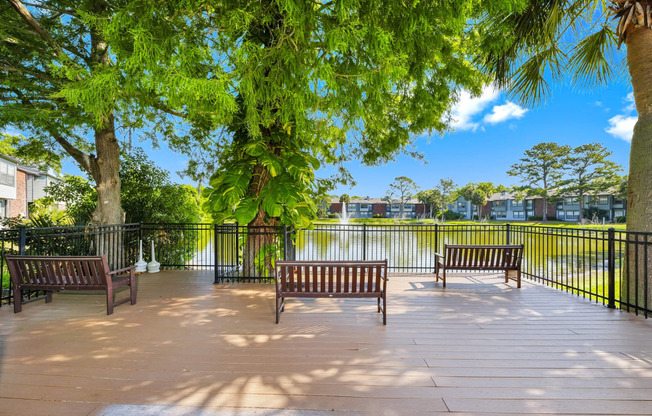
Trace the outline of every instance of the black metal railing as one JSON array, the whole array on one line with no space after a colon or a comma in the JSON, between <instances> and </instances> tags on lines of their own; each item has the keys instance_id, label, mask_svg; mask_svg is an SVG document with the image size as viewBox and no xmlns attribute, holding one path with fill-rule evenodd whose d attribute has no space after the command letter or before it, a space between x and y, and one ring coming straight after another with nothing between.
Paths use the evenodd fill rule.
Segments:
<instances>
[{"instance_id":1,"label":"black metal railing","mask_svg":"<svg viewBox=\"0 0 652 416\"><path fill-rule=\"evenodd\" d=\"M433 272L435 263L435 252L442 252L445 244L524 244L523 274L525 278L613 307L648 315L652 304L649 278L652 270L652 233L519 225L456 225L440 224L424 225L317 224L311 229L294 230L288 227L250 227L233 224L222 225L206 224L125 224L127 225L0 230L0 254L9 253L71 255L108 254L112 265L131 264L138 259L138 242L143 241L144 260L151 261L151 244L154 243L156 259L163 269L213 270L215 283L231 281L264 281L272 279L275 261L279 259L312 261L389 259L389 270L400 272ZM10 300L9 279L2 257L0 267L3 288L2 301Z\"/></svg>"},{"instance_id":2,"label":"black metal railing","mask_svg":"<svg viewBox=\"0 0 652 416\"><path fill-rule=\"evenodd\" d=\"M4 254L41 255L61 256L66 255L95 255L99 253L107 255L109 263L112 268L118 268L135 263L140 224L121 224L119 225L85 226L38 228L21 227L17 229L0 230L0 281L3 288L0 303L10 301L12 295L10 278L5 263ZM28 292L23 295L28 298L40 295L40 292Z\"/></svg>"}]
</instances>

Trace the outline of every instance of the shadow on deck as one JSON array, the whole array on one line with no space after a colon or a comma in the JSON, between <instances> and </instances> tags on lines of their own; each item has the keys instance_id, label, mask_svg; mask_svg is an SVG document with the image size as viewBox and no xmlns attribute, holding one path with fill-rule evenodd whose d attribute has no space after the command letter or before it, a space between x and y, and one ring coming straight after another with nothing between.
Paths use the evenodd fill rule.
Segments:
<instances>
[{"instance_id":1,"label":"shadow on deck","mask_svg":"<svg viewBox=\"0 0 652 416\"><path fill-rule=\"evenodd\" d=\"M47 305L42 301L26 304L22 313L14 315L11 307L0 307L0 414L23 415L242 415L310 415L432 415L452 412L459 415L554 414L652 415L652 322L525 281L521 290L503 282L501 274L452 275L445 290L430 275L392 274L388 286L388 325L384 327L374 299L289 299L279 325L274 324L274 301L272 284L235 284L213 285L211 272L164 272L139 277L138 305L117 307L114 314L106 317L103 295L60 293Z\"/></svg>"}]
</instances>

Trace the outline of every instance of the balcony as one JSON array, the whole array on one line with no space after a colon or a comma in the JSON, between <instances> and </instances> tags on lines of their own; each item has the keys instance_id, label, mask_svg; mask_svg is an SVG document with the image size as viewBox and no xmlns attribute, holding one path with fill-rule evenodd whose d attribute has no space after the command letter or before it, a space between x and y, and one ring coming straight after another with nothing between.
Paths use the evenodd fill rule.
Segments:
<instances>
[{"instance_id":1,"label":"balcony","mask_svg":"<svg viewBox=\"0 0 652 416\"><path fill-rule=\"evenodd\" d=\"M263 283L213 284L214 274L209 271L164 271L156 275L140 275L137 306L119 305L112 316L106 316L103 295L60 293L47 306L42 299L26 305L19 315L6 305L0 308L1 411L13 415L289 415L291 411L313 415L430 415L450 413L499 415L584 414L650 414L652 399L652 321L525 280L520 291L496 274L451 274L445 291L430 273L392 274L388 283L388 325L383 326L373 301L343 299L289 300L279 325L273 324L273 284Z\"/></svg>"}]
</instances>

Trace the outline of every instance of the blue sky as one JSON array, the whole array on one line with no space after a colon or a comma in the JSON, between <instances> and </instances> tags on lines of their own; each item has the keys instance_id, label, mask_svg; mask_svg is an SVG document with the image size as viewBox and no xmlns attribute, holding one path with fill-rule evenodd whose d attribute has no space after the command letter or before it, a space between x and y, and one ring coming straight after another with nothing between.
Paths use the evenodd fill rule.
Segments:
<instances>
[{"instance_id":1,"label":"blue sky","mask_svg":"<svg viewBox=\"0 0 652 416\"><path fill-rule=\"evenodd\" d=\"M509 186L517 183L517 179L506 175L508 168L520 158L525 150L540 142L549 141L575 146L592 142L599 142L613 152L612 159L627 171L631 136L636 117L632 101L631 86L621 83L583 93L557 85L546 105L534 109L527 109L509 101L504 94L487 89L481 97L472 98L467 94L463 96L454 111L454 130L442 136L436 135L419 137L416 141L417 149L425 155L426 164L404 156L395 161L380 167L364 167L354 161L346 165L358 183L355 187L341 186L332 193L337 195L344 193L360 196L380 197L384 196L390 183L398 176L409 176L423 189L433 188L441 178L450 177L460 186L470 182L488 181ZM175 173L185 168L188 158L172 152L166 148L152 149L148 143L134 143L144 148L158 165L170 171L173 181L180 183L192 183ZM63 173L82 174L71 159L64 164ZM316 173L321 177L329 176L331 169L323 168Z\"/></svg>"}]
</instances>

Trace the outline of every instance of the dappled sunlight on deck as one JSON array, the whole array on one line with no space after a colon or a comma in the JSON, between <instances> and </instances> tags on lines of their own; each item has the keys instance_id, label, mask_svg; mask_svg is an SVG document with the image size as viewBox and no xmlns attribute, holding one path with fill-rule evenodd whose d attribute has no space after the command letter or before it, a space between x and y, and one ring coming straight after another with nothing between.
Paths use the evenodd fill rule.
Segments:
<instances>
[{"instance_id":1,"label":"dappled sunlight on deck","mask_svg":"<svg viewBox=\"0 0 652 416\"><path fill-rule=\"evenodd\" d=\"M444 413L496 415L515 414L652 414L652 322L525 281L521 290L504 281L500 274L450 275L446 290L429 274L391 275L388 285L388 324L384 327L374 299L289 299L279 325L274 324L273 284L212 284L211 273L167 271L139 277L138 304L117 306L113 315L105 315L103 295L56 293L51 304L40 301L25 304L21 314L13 314L11 307L0 307L0 412L16 415L201 415L205 416L294 415L430 415Z\"/></svg>"}]
</instances>

